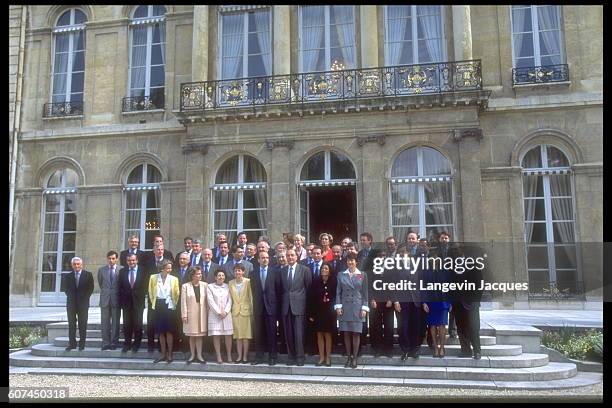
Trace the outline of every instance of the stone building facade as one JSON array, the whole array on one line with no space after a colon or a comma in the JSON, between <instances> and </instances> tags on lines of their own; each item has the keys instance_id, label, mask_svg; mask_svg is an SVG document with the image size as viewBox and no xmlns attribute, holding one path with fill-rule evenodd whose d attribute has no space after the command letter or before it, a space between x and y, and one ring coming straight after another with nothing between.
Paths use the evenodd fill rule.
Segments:
<instances>
[{"instance_id":1,"label":"stone building facade","mask_svg":"<svg viewBox=\"0 0 612 408\"><path fill-rule=\"evenodd\" d=\"M180 251L184 236L200 237L212 245L215 232L247 230L251 239L263 233L278 242L286 232L301 232L314 241L322 231L333 232L335 240L368 231L380 242L393 233L401 242L409 229L431 238L442 230L450 230L457 241L510 243L493 264L499 277L534 283L532 293L515 293L493 304L494 308L601 307L602 264L579 244L603 242L602 172L603 168L603 8L599 6L402 6L318 6L312 10L296 6L83 6L28 6L22 117L19 139L14 228L15 254L11 262L11 305L63 304L58 281L71 256L80 255L89 271L103 265L108 249L122 250L130 233L141 234L141 247L150 248L153 233L161 232L170 251Z\"/></svg>"}]
</instances>

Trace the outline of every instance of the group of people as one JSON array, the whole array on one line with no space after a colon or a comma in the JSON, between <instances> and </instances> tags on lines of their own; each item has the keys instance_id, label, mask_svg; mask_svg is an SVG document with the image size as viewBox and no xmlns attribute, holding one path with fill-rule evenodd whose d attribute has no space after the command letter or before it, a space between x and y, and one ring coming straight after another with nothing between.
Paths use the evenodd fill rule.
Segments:
<instances>
[{"instance_id":1,"label":"group of people","mask_svg":"<svg viewBox=\"0 0 612 408\"><path fill-rule=\"evenodd\" d=\"M162 235L154 236L153 251L141 251L138 235L129 236L129 248L118 254L114 251L107 252L107 264L98 270L103 350L119 349L120 319L122 315L124 338L122 352L139 351L143 335L143 309L147 304L147 335L148 351L153 353L157 336L160 354L153 362L172 361L175 347L191 354L184 362L207 364L202 351L211 337L218 364L226 362L260 364L264 362L264 353L268 353L268 365L276 365L278 357L278 338L286 345L289 365L304 366L306 350L313 354L316 344L319 356L317 366L331 366L331 353L337 331L342 332L346 354L345 368L357 366L361 346L368 330L375 356L392 356L394 320L397 320L402 360L418 357L425 337L435 357L444 357L446 330L451 312L451 330L454 315L461 345L461 356L480 358L478 302L451 302L443 298L434 300L377 298L370 288L373 259L378 256L393 256L397 253L412 256L426 255L431 248L413 232L407 234L405 243L398 246L392 236L386 239L386 249L372 248L372 235L366 232L360 235L360 249L349 237L334 246L331 234L324 233L319 236L319 244L305 244L305 238L298 234L286 236L272 247L266 237L260 237L256 244L248 243L246 233L240 232L236 243L230 246L224 234L217 234L215 248L203 248L202 241L184 238L184 249L175 257L165 248ZM93 275L83 269L82 260L76 256L72 261L73 273L63 275L62 290L66 293L69 328L69 350L77 348L75 324L79 324L79 350L85 349L88 303L94 288ZM450 236L444 232L433 250L445 257L451 255ZM255 344L255 359L249 362L249 350L252 339ZM431 280L433 276L424 270L418 276ZM233 339L236 341L237 359L232 358ZM224 362L221 347L223 338L226 358ZM434 279L450 279L438 274ZM414 279L414 274L406 274L407 278Z\"/></svg>"}]
</instances>

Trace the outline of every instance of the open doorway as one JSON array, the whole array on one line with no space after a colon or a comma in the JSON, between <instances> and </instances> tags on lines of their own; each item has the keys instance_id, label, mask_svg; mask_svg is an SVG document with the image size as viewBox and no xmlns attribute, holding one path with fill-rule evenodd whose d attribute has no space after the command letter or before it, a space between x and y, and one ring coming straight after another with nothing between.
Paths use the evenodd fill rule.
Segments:
<instances>
[{"instance_id":1,"label":"open doorway","mask_svg":"<svg viewBox=\"0 0 612 408\"><path fill-rule=\"evenodd\" d=\"M357 239L357 223L356 190L355 186L326 186L322 187L301 187L300 191L301 233L305 235L308 242L318 243L318 236L324 232L330 233L334 238L334 243L338 243L344 237L348 236L355 240Z\"/></svg>"}]
</instances>

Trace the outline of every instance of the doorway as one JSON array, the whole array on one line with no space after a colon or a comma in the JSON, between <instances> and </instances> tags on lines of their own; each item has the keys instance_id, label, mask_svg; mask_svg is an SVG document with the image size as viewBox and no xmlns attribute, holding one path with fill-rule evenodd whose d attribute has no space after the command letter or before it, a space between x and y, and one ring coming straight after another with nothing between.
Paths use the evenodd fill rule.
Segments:
<instances>
[{"instance_id":1,"label":"doorway","mask_svg":"<svg viewBox=\"0 0 612 408\"><path fill-rule=\"evenodd\" d=\"M342 238L349 236L353 240L357 240L357 223L356 190L355 186L326 186L322 187L300 187L300 231L306 238L308 242L318 243L318 237L322 232L330 233L334 239L334 243L339 243Z\"/></svg>"}]
</instances>

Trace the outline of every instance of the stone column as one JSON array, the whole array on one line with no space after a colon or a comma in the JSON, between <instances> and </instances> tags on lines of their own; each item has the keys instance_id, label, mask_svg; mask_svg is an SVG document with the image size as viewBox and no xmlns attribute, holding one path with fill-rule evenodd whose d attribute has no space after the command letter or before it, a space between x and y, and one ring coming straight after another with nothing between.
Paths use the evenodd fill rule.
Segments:
<instances>
[{"instance_id":1,"label":"stone column","mask_svg":"<svg viewBox=\"0 0 612 408\"><path fill-rule=\"evenodd\" d=\"M270 170L268 174L268 229L267 233L271 241L279 241L282 237L282 233L295 230L294 213L291 208L295 208L295 194L294 185L291 181L295 175L294 172L295 167L290 159L290 151L293 146L293 142L289 141L281 142L267 142L266 147L270 150L271 156L271 161Z\"/></svg>"},{"instance_id":2,"label":"stone column","mask_svg":"<svg viewBox=\"0 0 612 408\"><path fill-rule=\"evenodd\" d=\"M357 174L361 181L361 189L358 184L357 197L358 225L358 233L365 232L370 232L374 238L374 242L380 242L386 238L387 232L383 227L389 223L384 221L383 217L385 213L382 209L383 206L388 205L386 197L384 187L384 169L381 165L384 161L381 146L386 142L383 136L373 137L361 137L357 139L357 143L361 148L361 172Z\"/></svg>"},{"instance_id":3,"label":"stone column","mask_svg":"<svg viewBox=\"0 0 612 408\"><path fill-rule=\"evenodd\" d=\"M361 5L360 9L361 59L361 68L369 68L378 67L378 30L377 5Z\"/></svg>"},{"instance_id":4,"label":"stone column","mask_svg":"<svg viewBox=\"0 0 612 408\"><path fill-rule=\"evenodd\" d=\"M480 140L482 137L482 129L465 129L463 130L455 130L455 141L459 143L460 181L461 201L462 209L463 241L468 242L480 242L484 237L483 219L481 174L480 157Z\"/></svg>"},{"instance_id":5,"label":"stone column","mask_svg":"<svg viewBox=\"0 0 612 408\"><path fill-rule=\"evenodd\" d=\"M472 53L471 15L470 9L470 5L453 5L452 8L453 33L454 47L454 61L470 60L473 58Z\"/></svg>"},{"instance_id":6,"label":"stone column","mask_svg":"<svg viewBox=\"0 0 612 408\"><path fill-rule=\"evenodd\" d=\"M290 72L290 39L291 35L290 12L290 6L286 5L275 5L273 8L274 17L273 15L273 54L274 58L273 65L273 75L288 75Z\"/></svg>"},{"instance_id":7,"label":"stone column","mask_svg":"<svg viewBox=\"0 0 612 408\"><path fill-rule=\"evenodd\" d=\"M195 82L204 81L208 80L208 58L209 38L208 34L209 30L209 5L194 5L193 22L192 62L192 81Z\"/></svg>"},{"instance_id":8,"label":"stone column","mask_svg":"<svg viewBox=\"0 0 612 408\"><path fill-rule=\"evenodd\" d=\"M206 165L207 159L212 160L209 156L207 158L208 148L207 144L193 144L183 148L183 154L185 158L187 181L185 188L185 234L195 238L200 237L206 241L205 245L212 241L212 237L207 237L209 230L209 226L208 219L210 211L210 188L209 179L210 175Z\"/></svg>"}]
</instances>

